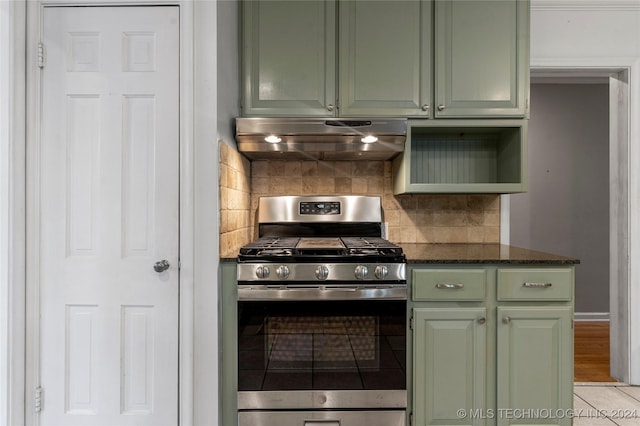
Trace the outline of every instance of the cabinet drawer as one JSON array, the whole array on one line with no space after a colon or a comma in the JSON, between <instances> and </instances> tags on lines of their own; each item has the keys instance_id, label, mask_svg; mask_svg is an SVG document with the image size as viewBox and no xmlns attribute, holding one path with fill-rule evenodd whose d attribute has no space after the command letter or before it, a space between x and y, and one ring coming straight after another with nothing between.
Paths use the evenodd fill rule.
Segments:
<instances>
[{"instance_id":1,"label":"cabinet drawer","mask_svg":"<svg viewBox=\"0 0 640 426\"><path fill-rule=\"evenodd\" d=\"M485 299L486 287L486 271L483 269L447 269L437 270L414 270L412 276L412 299L415 301L436 300L441 301L482 301Z\"/></svg>"},{"instance_id":2,"label":"cabinet drawer","mask_svg":"<svg viewBox=\"0 0 640 426\"><path fill-rule=\"evenodd\" d=\"M537 300L546 301L550 300L567 301L572 300L572 295L573 273L571 269L499 269L497 276L497 289L498 300Z\"/></svg>"}]
</instances>

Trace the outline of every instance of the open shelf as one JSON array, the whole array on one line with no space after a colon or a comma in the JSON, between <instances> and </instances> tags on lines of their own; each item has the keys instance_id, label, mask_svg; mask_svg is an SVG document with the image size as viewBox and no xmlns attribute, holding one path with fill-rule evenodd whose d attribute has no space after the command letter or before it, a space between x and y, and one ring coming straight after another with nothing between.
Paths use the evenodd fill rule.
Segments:
<instances>
[{"instance_id":1,"label":"open shelf","mask_svg":"<svg viewBox=\"0 0 640 426\"><path fill-rule=\"evenodd\" d=\"M404 153L394 161L394 193L509 193L526 191L526 120L458 120L445 122L422 120L411 120L409 124L408 135Z\"/></svg>"}]
</instances>

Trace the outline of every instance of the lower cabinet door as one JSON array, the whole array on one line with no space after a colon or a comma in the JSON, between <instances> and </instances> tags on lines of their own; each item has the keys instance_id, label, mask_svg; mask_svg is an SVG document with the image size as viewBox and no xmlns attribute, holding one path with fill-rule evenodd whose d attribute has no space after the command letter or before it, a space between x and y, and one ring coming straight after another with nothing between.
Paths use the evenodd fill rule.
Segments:
<instances>
[{"instance_id":1,"label":"lower cabinet door","mask_svg":"<svg viewBox=\"0 0 640 426\"><path fill-rule=\"evenodd\" d=\"M573 352L572 307L497 307L497 401L498 407L496 415L498 425L571 425L570 411L573 405Z\"/></svg>"},{"instance_id":2,"label":"lower cabinet door","mask_svg":"<svg viewBox=\"0 0 640 426\"><path fill-rule=\"evenodd\" d=\"M413 313L414 317L413 338L413 369L414 373L413 396L413 426L440 425L485 425L483 413L486 405L486 308L415 308Z\"/></svg>"}]
</instances>

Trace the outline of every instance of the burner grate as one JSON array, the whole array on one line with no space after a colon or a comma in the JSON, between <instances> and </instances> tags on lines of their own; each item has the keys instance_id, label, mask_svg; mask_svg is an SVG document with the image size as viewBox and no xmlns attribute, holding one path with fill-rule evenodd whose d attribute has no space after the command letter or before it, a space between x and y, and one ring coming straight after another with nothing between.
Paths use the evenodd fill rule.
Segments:
<instances>
[{"instance_id":1,"label":"burner grate","mask_svg":"<svg viewBox=\"0 0 640 426\"><path fill-rule=\"evenodd\" d=\"M403 251L400 247L380 237L339 237L334 238L284 237L263 237L245 246L239 251L244 258L267 258L271 257L278 258L287 257L299 259L308 259L316 257L343 257L345 261L351 256L360 258L367 257L402 256Z\"/></svg>"}]
</instances>

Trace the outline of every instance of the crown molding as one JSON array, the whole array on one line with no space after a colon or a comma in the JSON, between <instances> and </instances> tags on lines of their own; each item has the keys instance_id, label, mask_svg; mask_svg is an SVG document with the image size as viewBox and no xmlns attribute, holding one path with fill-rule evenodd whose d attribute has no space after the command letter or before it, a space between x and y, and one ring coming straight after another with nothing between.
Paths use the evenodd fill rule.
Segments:
<instances>
[{"instance_id":1,"label":"crown molding","mask_svg":"<svg viewBox=\"0 0 640 426\"><path fill-rule=\"evenodd\" d=\"M560 10L577 11L606 11L610 12L617 11L640 11L640 0L531 0L531 11L556 11Z\"/></svg>"}]
</instances>

